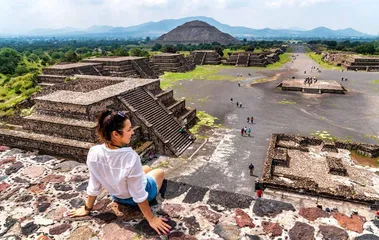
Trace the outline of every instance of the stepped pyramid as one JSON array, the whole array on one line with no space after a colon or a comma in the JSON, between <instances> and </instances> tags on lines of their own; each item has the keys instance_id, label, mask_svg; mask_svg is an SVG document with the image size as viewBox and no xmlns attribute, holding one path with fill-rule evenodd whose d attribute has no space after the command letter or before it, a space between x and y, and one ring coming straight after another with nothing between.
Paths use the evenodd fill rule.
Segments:
<instances>
[{"instance_id":1,"label":"stepped pyramid","mask_svg":"<svg viewBox=\"0 0 379 240\"><path fill-rule=\"evenodd\" d=\"M236 39L230 35L222 32L215 27L208 24L208 23L196 20L194 21L188 22L159 37L157 40L152 42L153 45L157 43L166 45L169 44L193 44L208 43L217 42L223 45L234 44L240 44L240 42Z\"/></svg>"}]
</instances>

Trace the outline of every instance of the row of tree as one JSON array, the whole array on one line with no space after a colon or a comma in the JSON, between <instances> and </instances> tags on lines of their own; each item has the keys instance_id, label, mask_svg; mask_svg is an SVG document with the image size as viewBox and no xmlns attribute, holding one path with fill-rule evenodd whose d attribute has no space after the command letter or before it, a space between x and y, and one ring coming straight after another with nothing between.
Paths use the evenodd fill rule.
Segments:
<instances>
[{"instance_id":1,"label":"row of tree","mask_svg":"<svg viewBox=\"0 0 379 240\"><path fill-rule=\"evenodd\" d=\"M379 54L379 41L366 42L350 41L349 40L340 42L327 40L311 40L313 41L308 41L308 44L314 45L322 48L323 47L329 50L347 51L362 54L369 54L373 55L375 54Z\"/></svg>"}]
</instances>

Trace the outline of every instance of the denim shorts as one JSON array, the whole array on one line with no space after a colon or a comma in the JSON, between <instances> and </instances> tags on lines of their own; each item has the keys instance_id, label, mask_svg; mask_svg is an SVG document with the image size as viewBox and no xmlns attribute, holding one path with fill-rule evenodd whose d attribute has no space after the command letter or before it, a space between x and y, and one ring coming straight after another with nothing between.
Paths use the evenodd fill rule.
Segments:
<instances>
[{"instance_id":1,"label":"denim shorts","mask_svg":"<svg viewBox=\"0 0 379 240\"><path fill-rule=\"evenodd\" d=\"M155 199L158 193L158 189L157 184L153 176L146 175L147 183L145 189L148 193L148 198L146 199L150 202ZM136 206L138 206L139 205L135 202L134 202L133 198L123 199L118 198L112 195L111 196L115 202L125 205Z\"/></svg>"}]
</instances>

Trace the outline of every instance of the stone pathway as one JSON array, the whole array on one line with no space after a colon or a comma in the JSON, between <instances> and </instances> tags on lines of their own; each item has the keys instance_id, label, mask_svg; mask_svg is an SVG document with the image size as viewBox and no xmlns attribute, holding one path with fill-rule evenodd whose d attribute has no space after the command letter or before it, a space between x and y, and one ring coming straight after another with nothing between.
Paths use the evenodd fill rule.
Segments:
<instances>
[{"instance_id":1,"label":"stone pathway","mask_svg":"<svg viewBox=\"0 0 379 240\"><path fill-rule=\"evenodd\" d=\"M124 217L117 217L111 209L111 201L104 190L98 199L91 216L73 219L65 217L65 213L69 210L83 205L86 197L85 191L88 181L88 170L86 165L71 161L66 161L48 156L0 146L0 239L36 239L40 240L55 239L89 239L93 240L102 239L116 240L155 239L189 240L202 239L352 239L379 239L379 222L373 222L363 216L356 215L351 218L347 216L343 212L330 214L316 208L295 205L291 203L270 199L260 199L256 200L250 196L210 189L172 181L168 181L165 199L158 197L157 202L152 208L157 215L167 217L173 229L168 236L157 236L137 209L123 207L119 209L124 213Z\"/></svg>"}]
</instances>

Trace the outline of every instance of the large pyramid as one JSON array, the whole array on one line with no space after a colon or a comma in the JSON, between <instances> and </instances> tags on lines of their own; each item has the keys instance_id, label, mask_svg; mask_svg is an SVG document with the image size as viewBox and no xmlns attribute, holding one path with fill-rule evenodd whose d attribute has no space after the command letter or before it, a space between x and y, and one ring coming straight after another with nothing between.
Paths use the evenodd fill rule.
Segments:
<instances>
[{"instance_id":1,"label":"large pyramid","mask_svg":"<svg viewBox=\"0 0 379 240\"><path fill-rule=\"evenodd\" d=\"M236 39L230 35L222 32L215 27L210 25L205 22L196 20L194 21L188 22L182 25L177 27L171 31L161 36L156 40L152 43L167 44L193 44L208 43L217 42L223 45L234 44L240 44L240 42Z\"/></svg>"}]
</instances>

